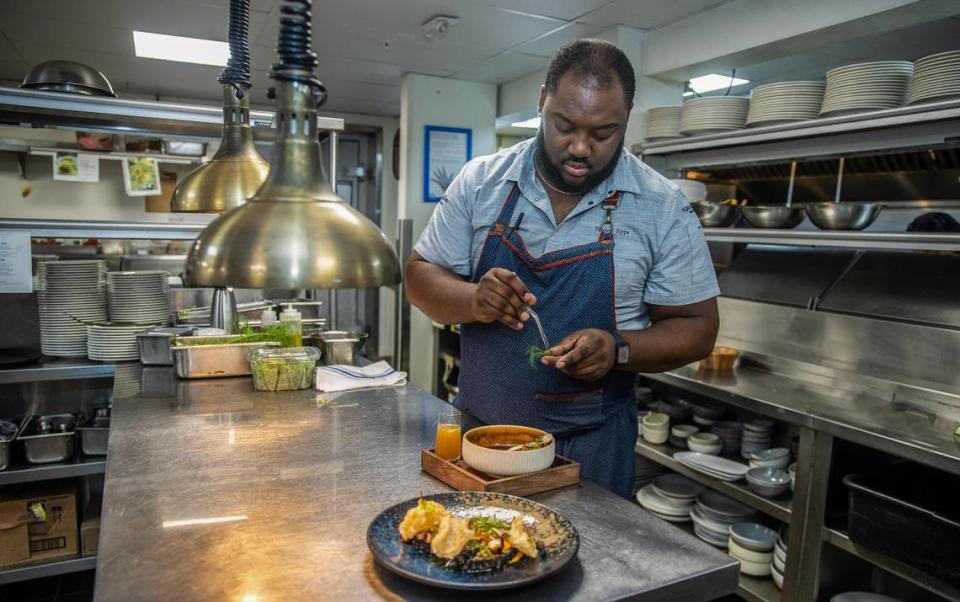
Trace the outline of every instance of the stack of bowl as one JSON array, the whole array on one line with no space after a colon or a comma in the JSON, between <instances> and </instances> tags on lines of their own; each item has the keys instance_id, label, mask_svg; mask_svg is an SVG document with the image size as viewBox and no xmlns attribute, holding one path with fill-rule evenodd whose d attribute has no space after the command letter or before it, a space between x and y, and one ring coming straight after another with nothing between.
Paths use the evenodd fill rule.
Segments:
<instances>
[{"instance_id":1,"label":"stack of bowl","mask_svg":"<svg viewBox=\"0 0 960 602\"><path fill-rule=\"evenodd\" d=\"M777 532L756 522L741 522L733 524L730 528L730 537L728 541L728 554L741 562L741 573L756 577L762 577L770 575L774 558L774 549L778 537Z\"/></svg>"},{"instance_id":2,"label":"stack of bowl","mask_svg":"<svg viewBox=\"0 0 960 602\"><path fill-rule=\"evenodd\" d=\"M783 584L787 554L787 526L783 525L780 530L779 535L774 545L773 556L770 573L776 586L780 589L783 589Z\"/></svg>"},{"instance_id":3,"label":"stack of bowl","mask_svg":"<svg viewBox=\"0 0 960 602\"><path fill-rule=\"evenodd\" d=\"M751 452L746 458L752 468L765 467L785 469L790 463L791 457L789 448L772 448L756 452Z\"/></svg>"},{"instance_id":4,"label":"stack of bowl","mask_svg":"<svg viewBox=\"0 0 960 602\"><path fill-rule=\"evenodd\" d=\"M749 459L749 454L765 450L770 448L772 430L774 425L772 421L765 419L753 419L745 422L743 426L741 445L741 454L744 459Z\"/></svg>"},{"instance_id":5,"label":"stack of bowl","mask_svg":"<svg viewBox=\"0 0 960 602\"><path fill-rule=\"evenodd\" d=\"M797 464L798 463L794 462L788 466L787 471L790 478L790 489L792 492L795 490L796 472L797 468Z\"/></svg>"},{"instance_id":6,"label":"stack of bowl","mask_svg":"<svg viewBox=\"0 0 960 602\"><path fill-rule=\"evenodd\" d=\"M711 425L710 430L719 436L723 443L722 455L733 455L739 452L742 437L743 423L736 421L718 421Z\"/></svg>"},{"instance_id":7,"label":"stack of bowl","mask_svg":"<svg viewBox=\"0 0 960 602\"><path fill-rule=\"evenodd\" d=\"M690 451L713 455L718 455L722 452L723 444L719 436L713 433L705 433L697 432L688 436L686 446Z\"/></svg>"},{"instance_id":8,"label":"stack of bowl","mask_svg":"<svg viewBox=\"0 0 960 602\"><path fill-rule=\"evenodd\" d=\"M699 431L698 427L692 425L683 424L672 427L669 439L670 444L676 447L683 449L687 449L687 437Z\"/></svg>"},{"instance_id":9,"label":"stack of bowl","mask_svg":"<svg viewBox=\"0 0 960 602\"><path fill-rule=\"evenodd\" d=\"M665 396L653 406L653 411L667 414L673 423L681 423L687 421L691 415L693 407L691 403L681 398L673 396Z\"/></svg>"},{"instance_id":10,"label":"stack of bowl","mask_svg":"<svg viewBox=\"0 0 960 602\"><path fill-rule=\"evenodd\" d=\"M670 431L670 417L664 413L653 412L643 417L641 423L641 430L644 440L653 444L663 444L668 440Z\"/></svg>"},{"instance_id":11,"label":"stack of bowl","mask_svg":"<svg viewBox=\"0 0 960 602\"><path fill-rule=\"evenodd\" d=\"M756 516L756 512L751 508L735 500L711 490L705 490L697 495L696 502L689 512L694 524L695 534L701 539L719 548L727 548L730 536L730 528L733 524L751 520Z\"/></svg>"},{"instance_id":12,"label":"stack of bowl","mask_svg":"<svg viewBox=\"0 0 960 602\"><path fill-rule=\"evenodd\" d=\"M715 423L722 416L723 412L722 410L700 405L693 405L693 420L695 424L702 426L709 426Z\"/></svg>"},{"instance_id":13,"label":"stack of bowl","mask_svg":"<svg viewBox=\"0 0 960 602\"><path fill-rule=\"evenodd\" d=\"M774 498L784 493L790 486L791 481L788 473L784 470L780 468L770 467L756 467L748 470L745 476L750 489L758 495L767 498Z\"/></svg>"}]
</instances>

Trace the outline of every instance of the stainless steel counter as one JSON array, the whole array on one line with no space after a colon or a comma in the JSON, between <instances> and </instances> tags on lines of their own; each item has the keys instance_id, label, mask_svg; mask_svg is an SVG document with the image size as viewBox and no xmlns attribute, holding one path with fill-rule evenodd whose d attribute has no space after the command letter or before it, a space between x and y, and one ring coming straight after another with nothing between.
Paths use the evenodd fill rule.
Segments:
<instances>
[{"instance_id":1,"label":"stainless steel counter","mask_svg":"<svg viewBox=\"0 0 960 602\"><path fill-rule=\"evenodd\" d=\"M409 582L377 566L364 543L367 525L383 508L418 495L450 490L419 470L419 450L432 444L435 416L447 404L414 387L324 396L311 391L291 393L255 393L248 378L178 382L168 369L144 372L143 394L114 401L97 569L96 594L97 601L172 600L233 600L237 601L399 599L435 600L471 598ZM578 558L560 574L536 585L497 594L499 600L710 600L736 591L739 568L730 557L628 502L589 483L533 497L570 517L582 536Z\"/></svg>"},{"instance_id":2,"label":"stainless steel counter","mask_svg":"<svg viewBox=\"0 0 960 602\"><path fill-rule=\"evenodd\" d=\"M942 392L804 363L750 353L735 371L723 373L700 370L695 363L667 373L644 375L651 379L778 419L828 433L834 436L960 474L960 444L953 435L958 419L954 397Z\"/></svg>"}]
</instances>

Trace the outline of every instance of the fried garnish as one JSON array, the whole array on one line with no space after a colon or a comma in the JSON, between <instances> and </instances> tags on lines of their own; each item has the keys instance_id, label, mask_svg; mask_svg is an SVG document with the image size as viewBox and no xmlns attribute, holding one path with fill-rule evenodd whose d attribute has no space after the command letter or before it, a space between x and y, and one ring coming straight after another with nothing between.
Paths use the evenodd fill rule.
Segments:
<instances>
[{"instance_id":1,"label":"fried garnish","mask_svg":"<svg viewBox=\"0 0 960 602\"><path fill-rule=\"evenodd\" d=\"M435 530L439 525L443 517L450 515L441 504L431 501L420 499L415 507L408 510L398 527L401 536L404 541L412 540L418 533Z\"/></svg>"},{"instance_id":2,"label":"fried garnish","mask_svg":"<svg viewBox=\"0 0 960 602\"><path fill-rule=\"evenodd\" d=\"M535 542L523 522L521 516L515 516L512 521L510 532L506 536L509 540L511 544L521 552L530 557L537 558L538 552Z\"/></svg>"},{"instance_id":3,"label":"fried garnish","mask_svg":"<svg viewBox=\"0 0 960 602\"><path fill-rule=\"evenodd\" d=\"M448 514L441 519L438 530L431 543L431 552L438 557L449 560L460 554L466 544L475 534L469 525L469 520L465 518L457 519Z\"/></svg>"}]
</instances>

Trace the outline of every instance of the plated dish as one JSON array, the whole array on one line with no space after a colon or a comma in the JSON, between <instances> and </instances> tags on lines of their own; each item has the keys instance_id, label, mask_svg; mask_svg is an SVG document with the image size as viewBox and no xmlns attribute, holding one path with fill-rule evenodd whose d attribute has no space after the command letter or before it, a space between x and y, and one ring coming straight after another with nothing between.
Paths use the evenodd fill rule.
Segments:
<instances>
[{"instance_id":1,"label":"plated dish","mask_svg":"<svg viewBox=\"0 0 960 602\"><path fill-rule=\"evenodd\" d=\"M467 590L504 589L538 581L560 570L576 556L579 546L579 535L569 520L547 507L523 498L501 494L481 492L461 492L431 495L405 501L384 511L371 522L367 534L367 542L377 561L387 569L412 580L445 588Z\"/></svg>"}]
</instances>

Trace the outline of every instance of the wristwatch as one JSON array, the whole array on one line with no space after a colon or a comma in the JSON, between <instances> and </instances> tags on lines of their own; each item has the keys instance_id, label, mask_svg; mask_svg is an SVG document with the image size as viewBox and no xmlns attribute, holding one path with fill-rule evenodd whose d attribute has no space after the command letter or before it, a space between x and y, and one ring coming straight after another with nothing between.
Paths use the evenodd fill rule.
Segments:
<instances>
[{"instance_id":1,"label":"wristwatch","mask_svg":"<svg viewBox=\"0 0 960 602\"><path fill-rule=\"evenodd\" d=\"M630 346L618 331L612 331L611 333L614 339L615 345L615 363L619 365L628 363L630 358Z\"/></svg>"}]
</instances>

